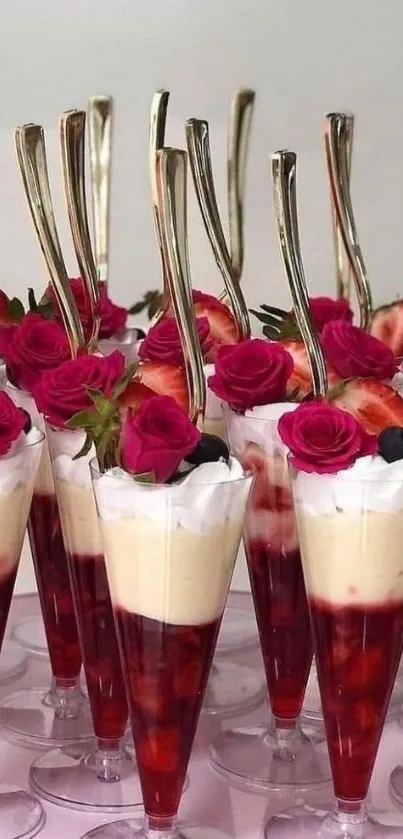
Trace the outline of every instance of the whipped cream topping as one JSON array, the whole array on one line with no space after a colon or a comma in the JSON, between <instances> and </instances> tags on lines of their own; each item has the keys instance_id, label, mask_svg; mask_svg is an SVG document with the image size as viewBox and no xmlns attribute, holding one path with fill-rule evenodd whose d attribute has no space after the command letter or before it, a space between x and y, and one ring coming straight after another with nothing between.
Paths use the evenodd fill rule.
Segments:
<instances>
[{"instance_id":1,"label":"whipped cream topping","mask_svg":"<svg viewBox=\"0 0 403 839\"><path fill-rule=\"evenodd\" d=\"M28 434L21 433L12 445L8 453L0 458L0 495L6 495L13 491L17 486L29 484L33 483L38 463L41 450L40 446L32 445L39 442L43 436L39 429L33 426Z\"/></svg>"},{"instance_id":2,"label":"whipped cream topping","mask_svg":"<svg viewBox=\"0 0 403 839\"><path fill-rule=\"evenodd\" d=\"M85 432L80 430L74 431L66 429L55 429L46 424L46 431L52 462L53 473L55 480L61 480L84 489L91 489L92 485L91 476L89 466L90 461L95 455L95 450L93 446L88 454L73 461L74 456L80 451L85 441Z\"/></svg>"},{"instance_id":3,"label":"whipped cream topping","mask_svg":"<svg viewBox=\"0 0 403 839\"><path fill-rule=\"evenodd\" d=\"M356 513L362 511L384 512L395 513L403 510L403 459L389 464L379 455L370 455L358 459L352 467L333 474L309 474L299 471L294 482L294 497L296 502L310 516L330 515L338 513Z\"/></svg>"},{"instance_id":4,"label":"whipped cream topping","mask_svg":"<svg viewBox=\"0 0 403 839\"><path fill-rule=\"evenodd\" d=\"M224 460L200 465L191 472L178 484L163 486L144 485L136 482L132 477L119 468L109 470L96 481L96 495L100 515L103 520L140 517L152 522L157 529L162 530L181 528L198 533L203 533L230 518L239 518L242 514L243 493L237 493L235 499L228 484L241 478L244 474L240 463L234 458L230 458L228 466ZM240 509L236 510L237 502L239 498Z\"/></svg>"}]
</instances>

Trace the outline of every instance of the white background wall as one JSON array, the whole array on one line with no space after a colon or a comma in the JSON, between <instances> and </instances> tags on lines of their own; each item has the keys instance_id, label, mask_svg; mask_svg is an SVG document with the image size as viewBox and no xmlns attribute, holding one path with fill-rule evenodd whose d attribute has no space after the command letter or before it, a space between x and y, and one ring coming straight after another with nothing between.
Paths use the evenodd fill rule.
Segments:
<instances>
[{"instance_id":1,"label":"white background wall","mask_svg":"<svg viewBox=\"0 0 403 839\"><path fill-rule=\"evenodd\" d=\"M23 295L27 284L40 290L47 278L28 215L14 156L13 129L18 124L37 121L46 127L56 203L71 273L77 272L68 243L61 192L57 144L57 118L62 109L85 106L88 95L103 91L114 95L116 110L114 159L111 292L118 301L129 304L145 290L160 284L159 266L149 202L147 171L148 110L153 91L162 86L172 91L167 142L183 145L183 122L195 115L210 121L218 193L225 212L226 167L225 162L227 114L231 92L242 85L257 89L257 101L248 178L246 225L247 255L244 286L250 305L265 301L287 302L287 294L279 263L272 213L268 168L269 152L286 147L298 151L301 235L307 274L312 292L333 292L334 279L321 122L326 111L348 108L357 114L353 184L356 215L376 302L396 297L403 287L403 171L400 152L403 147L402 51L403 7L401 0L337 0L243 0L55 0L1 0L0 69L1 80L0 139L1 182L0 195L0 250L2 261L0 284L9 293ZM191 250L194 286L219 291L219 280L192 200L191 213ZM29 586L26 563L19 583Z\"/></svg>"}]
</instances>

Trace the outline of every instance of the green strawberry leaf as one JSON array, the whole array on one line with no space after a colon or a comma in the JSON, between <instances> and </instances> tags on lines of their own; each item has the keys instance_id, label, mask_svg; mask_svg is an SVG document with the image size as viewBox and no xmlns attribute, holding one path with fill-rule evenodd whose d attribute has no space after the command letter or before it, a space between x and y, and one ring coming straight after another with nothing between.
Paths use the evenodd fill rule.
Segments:
<instances>
[{"instance_id":1,"label":"green strawberry leaf","mask_svg":"<svg viewBox=\"0 0 403 839\"><path fill-rule=\"evenodd\" d=\"M93 440L90 434L88 432L82 447L76 455L71 459L74 461L89 454L93 445Z\"/></svg>"},{"instance_id":2,"label":"green strawberry leaf","mask_svg":"<svg viewBox=\"0 0 403 839\"><path fill-rule=\"evenodd\" d=\"M137 474L133 474L133 476L134 480L138 483L150 484L154 484L155 482L155 474L152 472L146 472L148 473Z\"/></svg>"},{"instance_id":3,"label":"green strawberry leaf","mask_svg":"<svg viewBox=\"0 0 403 839\"><path fill-rule=\"evenodd\" d=\"M17 297L13 297L7 304L7 312L10 318L13 323L19 323L25 315L25 309L23 304Z\"/></svg>"},{"instance_id":4,"label":"green strawberry leaf","mask_svg":"<svg viewBox=\"0 0 403 839\"><path fill-rule=\"evenodd\" d=\"M124 373L116 383L111 393L110 399L113 401L117 401L124 392L132 380L138 368L138 363L133 363L126 369Z\"/></svg>"}]
</instances>

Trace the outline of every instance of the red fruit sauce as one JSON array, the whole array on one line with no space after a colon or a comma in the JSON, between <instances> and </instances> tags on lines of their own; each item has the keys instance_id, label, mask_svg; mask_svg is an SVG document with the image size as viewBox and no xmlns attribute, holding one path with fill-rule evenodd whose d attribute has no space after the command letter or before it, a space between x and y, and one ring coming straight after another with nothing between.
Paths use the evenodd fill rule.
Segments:
<instances>
[{"instance_id":1,"label":"red fruit sauce","mask_svg":"<svg viewBox=\"0 0 403 839\"><path fill-rule=\"evenodd\" d=\"M117 608L116 613L120 634L128 688L129 708L145 810L148 815L158 820L168 819L176 815L179 804L220 624L220 620L198 626L184 626L164 623Z\"/></svg>"},{"instance_id":2,"label":"red fruit sauce","mask_svg":"<svg viewBox=\"0 0 403 839\"><path fill-rule=\"evenodd\" d=\"M83 661L95 734L103 743L103 747L115 747L124 734L128 717L128 713L125 690L105 564L103 555L82 555L72 554L69 559L76 603Z\"/></svg>"},{"instance_id":3,"label":"red fruit sauce","mask_svg":"<svg viewBox=\"0 0 403 839\"><path fill-rule=\"evenodd\" d=\"M64 548L58 509L55 495L34 493L28 524L28 530L35 571L53 675L61 688L73 686L79 675L81 667L81 655L66 554Z\"/></svg>"},{"instance_id":4,"label":"red fruit sauce","mask_svg":"<svg viewBox=\"0 0 403 839\"><path fill-rule=\"evenodd\" d=\"M366 797L389 703L402 651L403 639L403 603L371 607L366 605L349 607L339 607L314 599L309 600L315 636L315 654L335 792L337 797L349 801L360 801Z\"/></svg>"}]
</instances>

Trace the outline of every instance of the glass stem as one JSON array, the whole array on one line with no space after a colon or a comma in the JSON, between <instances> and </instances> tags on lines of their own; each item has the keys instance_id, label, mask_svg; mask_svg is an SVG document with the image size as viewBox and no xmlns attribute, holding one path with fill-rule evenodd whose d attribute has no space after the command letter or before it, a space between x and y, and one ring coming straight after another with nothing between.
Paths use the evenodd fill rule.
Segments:
<instances>
[{"instance_id":1,"label":"glass stem","mask_svg":"<svg viewBox=\"0 0 403 839\"><path fill-rule=\"evenodd\" d=\"M120 781L121 777L121 764L123 751L122 746L122 741L116 740L111 741L98 738L95 746L91 753L87 759L87 764L94 768L99 780L107 783Z\"/></svg>"},{"instance_id":2,"label":"glass stem","mask_svg":"<svg viewBox=\"0 0 403 839\"><path fill-rule=\"evenodd\" d=\"M343 834L349 835L349 827L365 823L367 820L367 809L365 799L361 801L347 801L336 797L332 815L335 821L341 826Z\"/></svg>"},{"instance_id":3,"label":"glass stem","mask_svg":"<svg viewBox=\"0 0 403 839\"><path fill-rule=\"evenodd\" d=\"M272 722L272 734L275 740L275 745L273 758L283 761L291 761L295 760L302 745L303 735L300 724L299 718L292 720L286 720L273 717Z\"/></svg>"},{"instance_id":4,"label":"glass stem","mask_svg":"<svg viewBox=\"0 0 403 839\"><path fill-rule=\"evenodd\" d=\"M43 700L44 705L54 708L56 719L75 719L81 714L83 696L81 692L79 676L76 680L59 680L52 676L51 686Z\"/></svg>"},{"instance_id":5,"label":"glass stem","mask_svg":"<svg viewBox=\"0 0 403 839\"><path fill-rule=\"evenodd\" d=\"M154 817L145 815L143 828L145 836L149 839L176 839L177 835L176 824L176 816L164 818L162 817Z\"/></svg>"}]
</instances>

